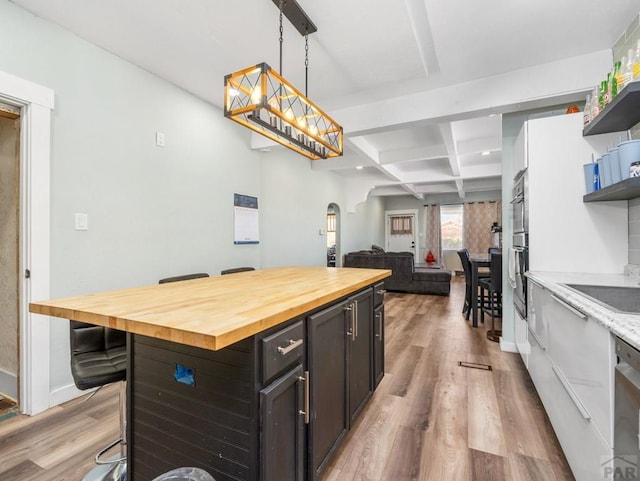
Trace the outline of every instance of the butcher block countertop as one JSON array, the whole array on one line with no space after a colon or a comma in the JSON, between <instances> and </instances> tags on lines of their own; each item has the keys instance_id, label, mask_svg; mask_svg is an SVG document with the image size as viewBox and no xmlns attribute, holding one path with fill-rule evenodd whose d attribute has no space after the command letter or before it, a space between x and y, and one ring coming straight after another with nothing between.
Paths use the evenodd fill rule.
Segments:
<instances>
[{"instance_id":1,"label":"butcher block countertop","mask_svg":"<svg viewBox=\"0 0 640 481\"><path fill-rule=\"evenodd\" d=\"M280 267L156 285L105 292L31 303L29 308L32 313L75 320L114 328L133 333L212 350L218 350L357 291L391 275L391 270L352 268L299 267Z\"/></svg>"}]
</instances>

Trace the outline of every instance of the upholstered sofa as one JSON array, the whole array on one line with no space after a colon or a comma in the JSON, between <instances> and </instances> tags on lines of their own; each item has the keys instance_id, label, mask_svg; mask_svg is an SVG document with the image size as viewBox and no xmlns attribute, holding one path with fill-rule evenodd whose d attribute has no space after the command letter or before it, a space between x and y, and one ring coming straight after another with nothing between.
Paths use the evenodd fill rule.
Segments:
<instances>
[{"instance_id":1,"label":"upholstered sofa","mask_svg":"<svg viewBox=\"0 0 640 481\"><path fill-rule=\"evenodd\" d=\"M451 272L443 269L421 269L416 271L414 267L414 255L409 252L387 252L379 251L361 251L345 254L343 267L371 268L388 269L392 270L392 276L384 280L386 289L392 291L425 294L449 295L450 291Z\"/></svg>"}]
</instances>

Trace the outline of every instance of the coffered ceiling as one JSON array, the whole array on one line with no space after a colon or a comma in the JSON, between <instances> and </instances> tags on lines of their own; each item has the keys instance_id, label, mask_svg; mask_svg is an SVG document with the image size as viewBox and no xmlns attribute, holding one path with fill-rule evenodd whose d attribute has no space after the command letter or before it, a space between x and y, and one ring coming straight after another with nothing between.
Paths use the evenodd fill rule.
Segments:
<instances>
[{"instance_id":1,"label":"coffered ceiling","mask_svg":"<svg viewBox=\"0 0 640 481\"><path fill-rule=\"evenodd\" d=\"M312 162L312 169L331 170L374 195L412 195L422 199L426 194L456 192L463 198L467 192L500 190L501 162L501 114L529 106L584 98L584 85L557 89L563 96L548 99L526 83L554 84L553 71L574 61L579 66L600 51L599 59L612 55L608 51L640 11L639 0L596 0L481 0L297 0L319 29L309 37L309 97L342 125L345 131L345 155L341 158ZM18 5L222 108L224 75L263 61L278 69L278 9L271 0L11 0ZM296 86L304 88L304 40L285 19L283 75ZM259 138L251 139L253 148L278 152Z\"/></svg>"}]
</instances>

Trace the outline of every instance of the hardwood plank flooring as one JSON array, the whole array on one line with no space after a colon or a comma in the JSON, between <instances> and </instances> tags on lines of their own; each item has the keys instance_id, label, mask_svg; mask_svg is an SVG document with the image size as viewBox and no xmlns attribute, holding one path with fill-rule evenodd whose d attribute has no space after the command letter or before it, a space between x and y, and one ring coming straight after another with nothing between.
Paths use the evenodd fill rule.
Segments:
<instances>
[{"instance_id":1,"label":"hardwood plank flooring","mask_svg":"<svg viewBox=\"0 0 640 481\"><path fill-rule=\"evenodd\" d=\"M573 477L526 370L517 354L500 352L499 344L486 340L486 326L473 329L460 313L464 292L464 281L454 277L450 297L388 293L386 299L386 359L384 379L323 475L321 481L486 481L573 481ZM0 481L79 481L92 466L94 453L118 437L118 386L109 386L85 403L82 397L34 417L19 415L0 422ZM484 371L457 366L459 361L490 364L494 370Z\"/></svg>"},{"instance_id":2,"label":"hardwood plank flooring","mask_svg":"<svg viewBox=\"0 0 640 481\"><path fill-rule=\"evenodd\" d=\"M321 481L348 480L371 481L575 481L531 380L518 354L501 352L498 344L485 338L490 322L475 329L462 317L461 310L464 294L464 281L454 277L450 297L388 293L385 300L386 342L385 378L331 462ZM458 361L492 365L492 371L460 367ZM385 457L373 461L367 453ZM398 426L381 426L393 422Z\"/></svg>"}]
</instances>

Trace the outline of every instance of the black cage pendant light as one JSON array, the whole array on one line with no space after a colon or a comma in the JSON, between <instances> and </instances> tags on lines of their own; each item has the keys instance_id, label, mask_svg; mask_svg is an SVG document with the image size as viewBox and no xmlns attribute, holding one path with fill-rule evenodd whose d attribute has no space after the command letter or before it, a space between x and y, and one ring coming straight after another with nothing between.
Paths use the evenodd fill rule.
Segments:
<instances>
[{"instance_id":1,"label":"black cage pendant light","mask_svg":"<svg viewBox=\"0 0 640 481\"><path fill-rule=\"evenodd\" d=\"M343 128L306 97L307 76L305 71L305 93L300 92L282 76L282 20L284 15L305 38L305 69L308 70L308 35L316 31L316 27L295 0L272 0L280 9L280 73L276 72L266 63L261 63L225 76L224 81L224 115L229 118L311 159L323 159L340 156L343 152Z\"/></svg>"}]
</instances>

